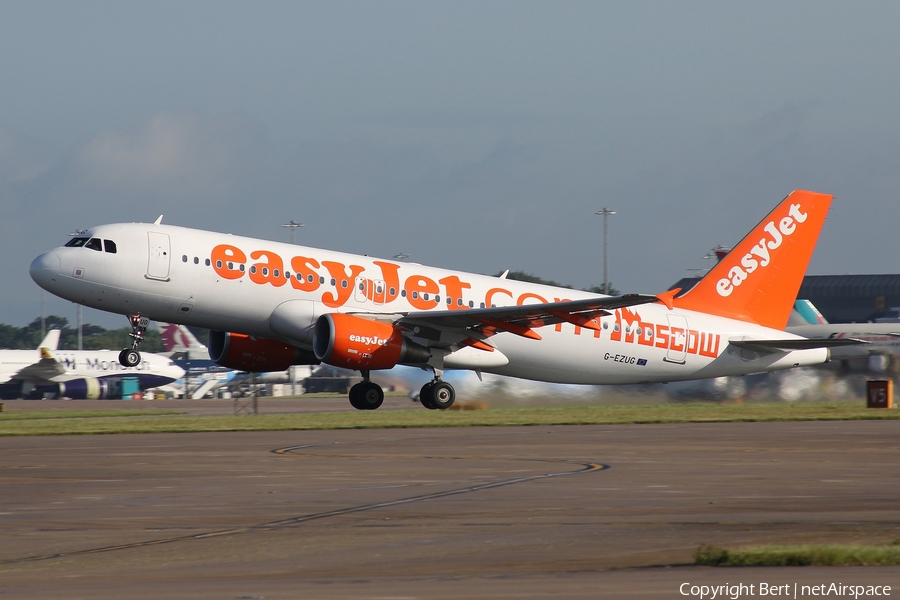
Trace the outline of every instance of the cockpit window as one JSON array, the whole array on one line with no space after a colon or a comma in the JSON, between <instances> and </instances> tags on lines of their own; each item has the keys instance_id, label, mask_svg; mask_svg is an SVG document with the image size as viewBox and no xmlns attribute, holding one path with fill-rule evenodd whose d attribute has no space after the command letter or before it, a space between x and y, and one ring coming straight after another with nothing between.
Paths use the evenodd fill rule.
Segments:
<instances>
[{"instance_id":1,"label":"cockpit window","mask_svg":"<svg viewBox=\"0 0 900 600\"><path fill-rule=\"evenodd\" d=\"M85 245L85 247L94 250L98 251L102 251L102 244L100 238L91 238Z\"/></svg>"},{"instance_id":2,"label":"cockpit window","mask_svg":"<svg viewBox=\"0 0 900 600\"><path fill-rule=\"evenodd\" d=\"M106 253L116 253L117 251L116 243L111 240L103 240L104 245Z\"/></svg>"},{"instance_id":3,"label":"cockpit window","mask_svg":"<svg viewBox=\"0 0 900 600\"><path fill-rule=\"evenodd\" d=\"M68 247L81 247L85 245L89 238L79 237L75 237L68 242L65 246Z\"/></svg>"}]
</instances>

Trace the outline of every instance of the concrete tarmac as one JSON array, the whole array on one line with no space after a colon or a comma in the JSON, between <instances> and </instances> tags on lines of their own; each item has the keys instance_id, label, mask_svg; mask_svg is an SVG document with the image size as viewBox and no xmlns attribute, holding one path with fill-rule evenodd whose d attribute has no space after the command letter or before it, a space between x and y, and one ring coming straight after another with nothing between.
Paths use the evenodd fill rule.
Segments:
<instances>
[{"instance_id":1,"label":"concrete tarmac","mask_svg":"<svg viewBox=\"0 0 900 600\"><path fill-rule=\"evenodd\" d=\"M237 598L690 598L691 585L752 584L759 598L759 585L888 584L900 596L900 567L784 568L726 569L688 566L699 543L730 547L788 543L888 543L900 537L900 422L874 421L270 432L0 438L0 598Z\"/></svg>"}]
</instances>

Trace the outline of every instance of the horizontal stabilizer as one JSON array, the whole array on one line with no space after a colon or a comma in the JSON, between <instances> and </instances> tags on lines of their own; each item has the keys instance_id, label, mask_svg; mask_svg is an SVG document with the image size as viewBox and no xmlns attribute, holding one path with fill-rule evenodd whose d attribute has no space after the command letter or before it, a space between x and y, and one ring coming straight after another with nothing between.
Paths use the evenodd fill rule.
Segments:
<instances>
[{"instance_id":1,"label":"horizontal stabilizer","mask_svg":"<svg viewBox=\"0 0 900 600\"><path fill-rule=\"evenodd\" d=\"M729 340L730 344L737 347L757 352L768 353L784 351L812 349L816 348L845 346L870 343L866 341L854 338L824 339L795 339L771 340Z\"/></svg>"}]
</instances>

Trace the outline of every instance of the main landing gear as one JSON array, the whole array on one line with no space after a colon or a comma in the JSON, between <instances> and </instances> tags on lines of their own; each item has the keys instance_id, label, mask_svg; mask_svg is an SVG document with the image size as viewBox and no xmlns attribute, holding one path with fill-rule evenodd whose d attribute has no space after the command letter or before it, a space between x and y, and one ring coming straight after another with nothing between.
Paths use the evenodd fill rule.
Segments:
<instances>
[{"instance_id":1,"label":"main landing gear","mask_svg":"<svg viewBox=\"0 0 900 600\"><path fill-rule=\"evenodd\" d=\"M422 405L427 408L433 410L445 410L450 408L455 400L455 391L451 384L445 382L440 379L439 371L436 370L434 380L425 384L420 391L419 399Z\"/></svg>"},{"instance_id":2,"label":"main landing gear","mask_svg":"<svg viewBox=\"0 0 900 600\"><path fill-rule=\"evenodd\" d=\"M445 410L451 407L455 400L455 389L448 383L437 379L428 383L421 388L419 398L422 405L426 408L433 410Z\"/></svg>"},{"instance_id":3,"label":"main landing gear","mask_svg":"<svg viewBox=\"0 0 900 600\"><path fill-rule=\"evenodd\" d=\"M136 367L141 361L141 355L138 349L139 345L143 341L145 333L149 325L149 318L138 315L133 315L128 318L132 327L132 331L129 335L133 339L131 349L126 348L122 350L119 355L119 360L120 364L126 367Z\"/></svg>"},{"instance_id":4,"label":"main landing gear","mask_svg":"<svg viewBox=\"0 0 900 600\"><path fill-rule=\"evenodd\" d=\"M434 380L424 385L421 389L419 399L423 406L432 410L445 410L450 408L455 400L455 391L452 385L440 379L440 372L436 371ZM378 384L370 381L368 370L362 370L363 381L352 386L349 391L349 399L352 406L359 410L375 410L382 405L384 398L384 392Z\"/></svg>"},{"instance_id":5,"label":"main landing gear","mask_svg":"<svg viewBox=\"0 0 900 600\"><path fill-rule=\"evenodd\" d=\"M382 405L384 398L384 393L382 388L377 384L369 380L369 371L364 369L361 373L363 377L363 382L358 383L351 387L349 391L349 399L352 406L359 410L374 410L378 408Z\"/></svg>"}]
</instances>

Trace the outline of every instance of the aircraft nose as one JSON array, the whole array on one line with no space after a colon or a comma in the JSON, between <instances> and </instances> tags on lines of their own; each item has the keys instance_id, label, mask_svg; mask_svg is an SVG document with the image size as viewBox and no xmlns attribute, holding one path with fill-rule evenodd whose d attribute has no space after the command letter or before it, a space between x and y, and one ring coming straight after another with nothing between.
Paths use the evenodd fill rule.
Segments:
<instances>
[{"instance_id":1,"label":"aircraft nose","mask_svg":"<svg viewBox=\"0 0 900 600\"><path fill-rule=\"evenodd\" d=\"M174 379L172 380L177 380L183 378L186 373L184 369L176 365L172 365L170 368L170 376Z\"/></svg>"},{"instance_id":2,"label":"aircraft nose","mask_svg":"<svg viewBox=\"0 0 900 600\"><path fill-rule=\"evenodd\" d=\"M41 287L49 291L51 291L58 278L60 270L60 259L58 255L55 251L49 251L40 255L33 260L30 266L29 271L31 278Z\"/></svg>"}]
</instances>

